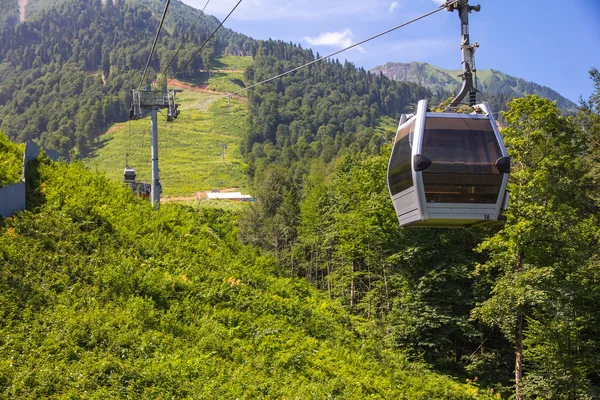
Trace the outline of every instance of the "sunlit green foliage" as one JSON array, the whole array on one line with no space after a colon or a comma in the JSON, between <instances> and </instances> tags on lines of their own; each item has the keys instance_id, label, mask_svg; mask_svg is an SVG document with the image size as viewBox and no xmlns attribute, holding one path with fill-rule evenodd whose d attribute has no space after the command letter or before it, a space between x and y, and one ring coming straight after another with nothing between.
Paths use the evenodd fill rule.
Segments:
<instances>
[{"instance_id":1,"label":"sunlit green foliage","mask_svg":"<svg viewBox=\"0 0 600 400\"><path fill-rule=\"evenodd\" d=\"M583 127L583 134L587 145L585 161L589 168L589 178L594 183L595 187L600 189L600 73L597 68L591 68L590 74L595 90L588 100L583 102L581 109L577 117L579 122ZM596 190L592 195L595 199L596 203L600 205L600 190Z\"/></svg>"},{"instance_id":2,"label":"sunlit green foliage","mask_svg":"<svg viewBox=\"0 0 600 400\"><path fill-rule=\"evenodd\" d=\"M0 159L0 186L3 186L20 181L21 179L23 159L23 154L24 146L10 142L4 133L0 130L0 153L2 156Z\"/></svg>"},{"instance_id":3,"label":"sunlit green foliage","mask_svg":"<svg viewBox=\"0 0 600 400\"><path fill-rule=\"evenodd\" d=\"M399 229L385 184L389 147L379 155L357 149L329 164L314 152L304 158L299 169L310 171L300 177L295 167L283 168L287 164L273 145L264 146L255 183L257 203L240 221L242 239L274 252L283 267L307 279L346 306L353 313L377 322L384 332L385 343L457 376L466 376L507 395L514 393L515 349L523 356L523 373L518 382L518 398L588 399L598 395L598 345L600 313L595 305L600 301L598 279L600 232L598 193L598 129L597 95L593 95L577 119L563 117L554 103L536 96L514 100L505 116L507 125L503 132L514 165L510 183L511 200L504 229L473 230ZM304 151L318 148L312 142Z\"/></svg>"},{"instance_id":4,"label":"sunlit green foliage","mask_svg":"<svg viewBox=\"0 0 600 400\"><path fill-rule=\"evenodd\" d=\"M462 376L476 377L488 384L503 382L497 375L506 361L501 344L499 354L489 354L486 366L476 365L479 361L475 355L483 340L503 342L492 331L469 321L469 312L481 296L471 275L475 268L477 257L472 250L485 235L483 231L426 229L412 230L399 228L386 185L386 172L389 150L387 145L382 151L383 156L347 156L338 162L331 173L317 163L313 167L305 185L300 210L300 224L287 263L302 276L306 276L318 287L327 291L357 314L380 322L387 335L386 339L392 347L406 351L410 356L423 359L441 369Z\"/></svg>"},{"instance_id":5,"label":"sunlit green foliage","mask_svg":"<svg viewBox=\"0 0 600 400\"><path fill-rule=\"evenodd\" d=\"M29 191L40 206L4 221L0 230L0 396L11 398L248 398L357 398L432 398L465 399L477 397L478 386L465 386L430 372L421 365L407 362L399 353L385 350L370 322L354 317L303 280L288 277L277 266L274 259L238 242L234 217L225 211L166 205L158 212L101 176L87 172L82 164L69 165L40 162L31 165Z\"/></svg>"},{"instance_id":6,"label":"sunlit green foliage","mask_svg":"<svg viewBox=\"0 0 600 400\"><path fill-rule=\"evenodd\" d=\"M561 117L554 102L534 96L513 100L509 112L505 113L507 125L503 131L507 148L512 158L513 168L509 185L511 204L506 214L508 222L503 230L483 243L479 250L489 252L491 258L480 266L480 271L495 277L491 295L477 308L474 315L488 324L499 327L522 356L527 373L516 382L520 394L528 398L588 399L594 391L591 382L598 382L598 361L591 354L598 352L597 308L589 305L600 300L595 290L589 291L590 279L596 279L600 226L598 210L592 203L585 165L582 156L585 150L585 142L580 129L571 118Z\"/></svg>"},{"instance_id":7,"label":"sunlit green foliage","mask_svg":"<svg viewBox=\"0 0 600 400\"><path fill-rule=\"evenodd\" d=\"M500 230L399 229L384 182L389 150L384 144L393 136L399 114L432 94L418 85L401 84L336 61L326 61L262 87L248 95L248 108L239 100L212 102L216 95L184 92L181 117L161 135L161 170L166 194L185 194L212 187L241 185L247 172L252 179L258 202L224 210L210 202L188 207L165 205L159 213L108 179L86 171L82 165L32 163L28 179L28 211L0 222L0 397L15 398L473 398L482 384L485 396L512 393L515 351L523 355L524 371L516 398L587 399L598 396L600 361L599 194L600 74L591 70L596 90L575 119L562 118L552 102L535 97L515 101L506 115L505 140L513 158L512 195L507 224ZM31 0L32 20L0 34L0 121L14 140L40 139L42 145L63 150L97 151L98 159L87 164L120 181L126 152L142 180L149 180L149 131L147 120L114 126L95 148L96 135L127 116L125 91L136 85L140 68L145 64L162 3L157 0L100 2ZM217 20L207 15L168 73L221 92L239 88L232 78L254 83L315 58L311 51L279 41L257 42L228 30L183 71L179 71ZM166 65L195 15L177 1L151 65L157 70ZM21 155L7 142L0 150L0 163L13 159L3 176L19 177ZM466 387L424 368L422 362L469 383ZM224 167L218 154L222 142L229 144ZM253 54L249 57L217 57L223 54ZM37 11L56 5L45 17Z\"/></svg>"}]
</instances>

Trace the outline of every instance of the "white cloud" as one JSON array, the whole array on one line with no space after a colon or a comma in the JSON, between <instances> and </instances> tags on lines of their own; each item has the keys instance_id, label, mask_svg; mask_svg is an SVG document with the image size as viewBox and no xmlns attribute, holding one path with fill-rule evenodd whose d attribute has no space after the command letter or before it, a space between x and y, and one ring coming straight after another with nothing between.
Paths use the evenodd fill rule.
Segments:
<instances>
[{"instance_id":1,"label":"white cloud","mask_svg":"<svg viewBox=\"0 0 600 400\"><path fill-rule=\"evenodd\" d=\"M388 13L392 13L398 8L399 4L397 1L393 1L390 5L388 11Z\"/></svg>"},{"instance_id":2,"label":"white cloud","mask_svg":"<svg viewBox=\"0 0 600 400\"><path fill-rule=\"evenodd\" d=\"M431 0L435 3L441 6L441 5L446 3L446 0Z\"/></svg>"},{"instance_id":3,"label":"white cloud","mask_svg":"<svg viewBox=\"0 0 600 400\"><path fill-rule=\"evenodd\" d=\"M302 38L311 45L316 46L333 46L341 49L346 48L350 46L354 43L353 38L353 34L350 29L346 29L341 32L324 32L315 37L310 37L306 36ZM359 46L355 48L360 51L365 51Z\"/></svg>"},{"instance_id":4,"label":"white cloud","mask_svg":"<svg viewBox=\"0 0 600 400\"><path fill-rule=\"evenodd\" d=\"M352 34L351 30L347 29L342 32L325 32L320 34L316 37L310 37L306 36L302 38L307 42L312 45L319 46L335 46L341 48L349 47L352 43Z\"/></svg>"}]
</instances>

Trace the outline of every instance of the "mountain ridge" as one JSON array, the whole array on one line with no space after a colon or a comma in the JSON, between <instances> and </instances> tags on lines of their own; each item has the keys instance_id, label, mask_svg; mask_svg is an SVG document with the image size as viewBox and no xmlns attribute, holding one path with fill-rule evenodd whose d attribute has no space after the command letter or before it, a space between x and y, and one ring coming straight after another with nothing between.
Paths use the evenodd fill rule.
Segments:
<instances>
[{"instance_id":1,"label":"mountain ridge","mask_svg":"<svg viewBox=\"0 0 600 400\"><path fill-rule=\"evenodd\" d=\"M389 78L401 81L418 83L435 92L444 92L457 93L461 86L460 75L461 71L455 70L447 70L428 63L414 61L410 63L389 62L371 69L371 73L382 73ZM528 94L536 94L557 102L558 107L564 110L573 111L578 109L577 104L563 96L556 91L548 87L510 75L495 69L479 70L477 74L477 84L481 94L500 95L508 98L515 97L522 97Z\"/></svg>"}]
</instances>

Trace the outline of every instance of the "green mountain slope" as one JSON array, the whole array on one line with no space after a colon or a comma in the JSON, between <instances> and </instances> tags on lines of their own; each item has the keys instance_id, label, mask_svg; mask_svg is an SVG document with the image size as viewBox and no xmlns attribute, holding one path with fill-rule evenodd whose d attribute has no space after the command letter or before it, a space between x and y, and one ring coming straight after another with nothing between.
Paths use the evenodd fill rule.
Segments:
<instances>
[{"instance_id":1,"label":"green mountain slope","mask_svg":"<svg viewBox=\"0 0 600 400\"><path fill-rule=\"evenodd\" d=\"M442 91L456 94L460 88L461 82L459 75L460 71L447 70L425 63L418 62L402 63L389 62L384 65L373 68L370 72L377 73L382 73L389 78L405 82L416 82L436 92ZM489 94L496 95L502 95L508 99L515 97L523 97L528 94L536 94L554 100L562 110L577 111L577 105L550 88L505 74L499 71L491 69L492 70L481 70L477 72L478 87L484 97Z\"/></svg>"},{"instance_id":2,"label":"green mountain slope","mask_svg":"<svg viewBox=\"0 0 600 400\"><path fill-rule=\"evenodd\" d=\"M56 164L43 160L29 169L29 200L32 210L0 222L0 397L26 399L49 398L253 398L347 399L434 398L458 399L485 398L474 385L462 385L446 377L431 372L418 363L408 363L399 353L386 348L378 337L376 324L351 315L304 280L285 276L272 258L238 242L235 218L226 212L196 209L169 204L157 212L105 178L87 171L82 164Z\"/></svg>"},{"instance_id":3,"label":"green mountain slope","mask_svg":"<svg viewBox=\"0 0 600 400\"><path fill-rule=\"evenodd\" d=\"M0 15L0 31L12 28L19 23L19 8L17 0L0 0L0 7L3 11Z\"/></svg>"},{"instance_id":4,"label":"green mountain slope","mask_svg":"<svg viewBox=\"0 0 600 400\"><path fill-rule=\"evenodd\" d=\"M160 1L92 1L64 0L59 2L35 1L27 5L26 10L40 8L14 29L0 30L0 126L13 141L37 140L46 148L60 151L65 155L76 149L75 154L87 154L98 136L112 123L126 121L128 116L129 91L140 84L141 70L146 64L160 16L153 9ZM227 29L221 30L207 48L205 56L189 60L218 24L215 18L200 14L201 18L178 56L171 65L169 75L180 73L190 77L197 77L200 70L210 68L211 55L218 56L228 52L238 54L251 48L252 39ZM180 2L174 2L151 64L146 84L156 77L156 72L165 69L189 28L200 12Z\"/></svg>"},{"instance_id":5,"label":"green mountain slope","mask_svg":"<svg viewBox=\"0 0 600 400\"><path fill-rule=\"evenodd\" d=\"M384 76L373 75L349 62L341 64L338 59L315 64L298 72L256 88L249 94L249 125L248 134L242 149L247 157L252 176L257 170L259 175L266 164L278 163L291 170L295 180L300 181L307 172L312 160L319 158L328 163L344 152L374 151L393 135L393 130L382 132L378 129L382 119L390 117L396 120L403 113L423 98L432 98L432 93L418 84L394 81ZM313 51L275 41L259 42L259 51L252 68L247 71L248 78L257 81L276 75L282 71L315 59Z\"/></svg>"},{"instance_id":6,"label":"green mountain slope","mask_svg":"<svg viewBox=\"0 0 600 400\"><path fill-rule=\"evenodd\" d=\"M180 1L174 1L170 3L169 12L165 21L166 26L171 34L178 30L185 29L196 20L200 11ZM27 0L25 8L25 20L28 21L38 20L47 17L49 11L55 9L59 10L73 0ZM151 12L153 17L160 17L164 9L165 2L161 0L111 0L112 6L120 8L124 5L131 7L138 7ZM213 30L220 23L215 17L207 15L202 15L197 25L199 31L204 31ZM104 0L95 0L88 3L95 3L95 8L108 1ZM226 35L234 33L228 29L224 29L222 33ZM17 2L17 0L5 0Z\"/></svg>"}]
</instances>

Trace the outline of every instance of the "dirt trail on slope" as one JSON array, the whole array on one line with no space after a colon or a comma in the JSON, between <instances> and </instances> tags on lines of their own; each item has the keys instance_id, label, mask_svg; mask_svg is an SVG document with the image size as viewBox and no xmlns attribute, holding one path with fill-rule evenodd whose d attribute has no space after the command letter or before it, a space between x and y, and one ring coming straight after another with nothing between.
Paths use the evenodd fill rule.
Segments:
<instances>
[{"instance_id":1,"label":"dirt trail on slope","mask_svg":"<svg viewBox=\"0 0 600 400\"><path fill-rule=\"evenodd\" d=\"M25 6L27 5L28 1L29 0L18 0L18 4L20 9L20 22L24 22L25 18Z\"/></svg>"},{"instance_id":2,"label":"dirt trail on slope","mask_svg":"<svg viewBox=\"0 0 600 400\"><path fill-rule=\"evenodd\" d=\"M179 89L181 89L198 92L202 92L217 95L221 95L225 96L229 94L228 92L220 92L207 89L209 85L205 83L198 85L190 85L174 79L169 82L169 87ZM233 97L242 101L247 102L247 98L236 94L231 97Z\"/></svg>"}]
</instances>

